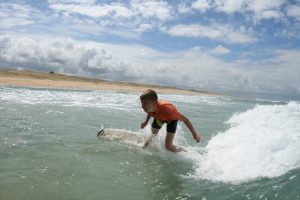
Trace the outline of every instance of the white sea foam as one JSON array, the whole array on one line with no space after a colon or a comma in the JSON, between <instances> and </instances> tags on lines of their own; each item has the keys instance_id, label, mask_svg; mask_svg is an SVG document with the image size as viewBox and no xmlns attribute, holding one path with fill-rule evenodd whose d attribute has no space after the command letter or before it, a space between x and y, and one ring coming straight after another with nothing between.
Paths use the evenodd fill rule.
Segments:
<instances>
[{"instance_id":1,"label":"white sea foam","mask_svg":"<svg viewBox=\"0 0 300 200\"><path fill-rule=\"evenodd\" d=\"M243 113L236 114L229 119L227 123L231 123L231 128L224 132L219 133L210 140L205 148L205 153L201 155L198 154L190 155L196 164L195 172L189 176L198 179L206 179L215 181L232 182L242 182L264 177L272 178L280 176L293 169L300 167L300 104L295 102L291 102L286 105L259 105Z\"/></svg>"},{"instance_id":2,"label":"white sea foam","mask_svg":"<svg viewBox=\"0 0 300 200\"><path fill-rule=\"evenodd\" d=\"M137 94L130 94L120 93L105 91L72 91L50 90L33 89L17 88L6 88L1 91L0 96L0 100L18 103L35 105L36 104L46 104L66 106L73 107L71 106L80 107L89 107L113 109L123 110L134 109L139 109L138 98Z\"/></svg>"},{"instance_id":3,"label":"white sea foam","mask_svg":"<svg viewBox=\"0 0 300 200\"><path fill-rule=\"evenodd\" d=\"M126 111L131 110L140 110L139 94L135 93L120 93L113 91L78 91L43 89L17 88L2 88L0 95L0 100L12 102L32 105L39 104L45 104L58 105L72 107L90 107L110 109L114 109ZM179 95L167 95L159 95L160 98L167 99L175 104L180 103L191 103L199 105L200 104L218 105L224 103L225 101L218 97L201 96Z\"/></svg>"}]
</instances>

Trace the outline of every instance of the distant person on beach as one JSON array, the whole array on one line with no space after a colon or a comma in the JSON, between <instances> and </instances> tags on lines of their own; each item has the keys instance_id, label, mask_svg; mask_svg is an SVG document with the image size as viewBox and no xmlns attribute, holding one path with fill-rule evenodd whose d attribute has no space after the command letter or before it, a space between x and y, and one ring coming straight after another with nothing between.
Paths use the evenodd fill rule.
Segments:
<instances>
[{"instance_id":1,"label":"distant person on beach","mask_svg":"<svg viewBox=\"0 0 300 200\"><path fill-rule=\"evenodd\" d=\"M173 146L173 141L177 127L178 120L184 122L191 132L194 138L198 142L200 142L200 136L195 130L192 124L188 118L181 114L173 104L169 102L164 100L158 99L157 93L154 90L150 89L143 93L140 97L141 102L143 110L147 113L147 117L145 121L141 125L142 130L147 124L152 116L154 118L152 124L152 130L151 128L152 133L146 140L143 147L147 147L154 136L156 136L165 122L167 125L167 134L165 140L165 145L166 149L172 152L177 152L182 150L174 145Z\"/></svg>"}]
</instances>

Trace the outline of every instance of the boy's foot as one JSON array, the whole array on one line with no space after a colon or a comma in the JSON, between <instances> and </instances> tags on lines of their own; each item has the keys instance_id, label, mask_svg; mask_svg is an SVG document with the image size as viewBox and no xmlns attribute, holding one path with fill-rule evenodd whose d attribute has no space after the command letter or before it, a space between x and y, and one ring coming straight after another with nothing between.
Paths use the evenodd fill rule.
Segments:
<instances>
[{"instance_id":1,"label":"boy's foot","mask_svg":"<svg viewBox=\"0 0 300 200\"><path fill-rule=\"evenodd\" d=\"M187 149L186 149L182 147L176 147L177 152L187 152Z\"/></svg>"}]
</instances>

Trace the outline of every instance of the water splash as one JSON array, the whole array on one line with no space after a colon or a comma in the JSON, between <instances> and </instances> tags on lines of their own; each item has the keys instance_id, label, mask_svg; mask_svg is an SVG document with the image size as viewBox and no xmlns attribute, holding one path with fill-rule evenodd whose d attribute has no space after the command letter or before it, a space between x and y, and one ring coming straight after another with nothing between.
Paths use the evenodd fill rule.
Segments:
<instances>
[{"instance_id":1,"label":"water splash","mask_svg":"<svg viewBox=\"0 0 300 200\"><path fill-rule=\"evenodd\" d=\"M205 148L205 152L203 155L193 156L196 166L195 172L191 177L199 179L207 179L215 181L232 182L242 182L264 177L272 178L280 176L286 173L290 170L300 167L300 104L295 102L291 102L286 105L259 105L243 113L236 114L229 119L227 123L231 123L231 128L213 137Z\"/></svg>"}]
</instances>

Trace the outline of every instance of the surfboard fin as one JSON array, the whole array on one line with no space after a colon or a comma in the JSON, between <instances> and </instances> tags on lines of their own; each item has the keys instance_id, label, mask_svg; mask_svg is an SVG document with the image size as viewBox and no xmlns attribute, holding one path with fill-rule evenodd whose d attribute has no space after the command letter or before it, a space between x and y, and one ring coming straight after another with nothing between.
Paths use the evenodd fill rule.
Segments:
<instances>
[{"instance_id":1,"label":"surfboard fin","mask_svg":"<svg viewBox=\"0 0 300 200\"><path fill-rule=\"evenodd\" d=\"M103 129L99 131L97 135L98 136L103 134L104 133L104 129Z\"/></svg>"}]
</instances>

